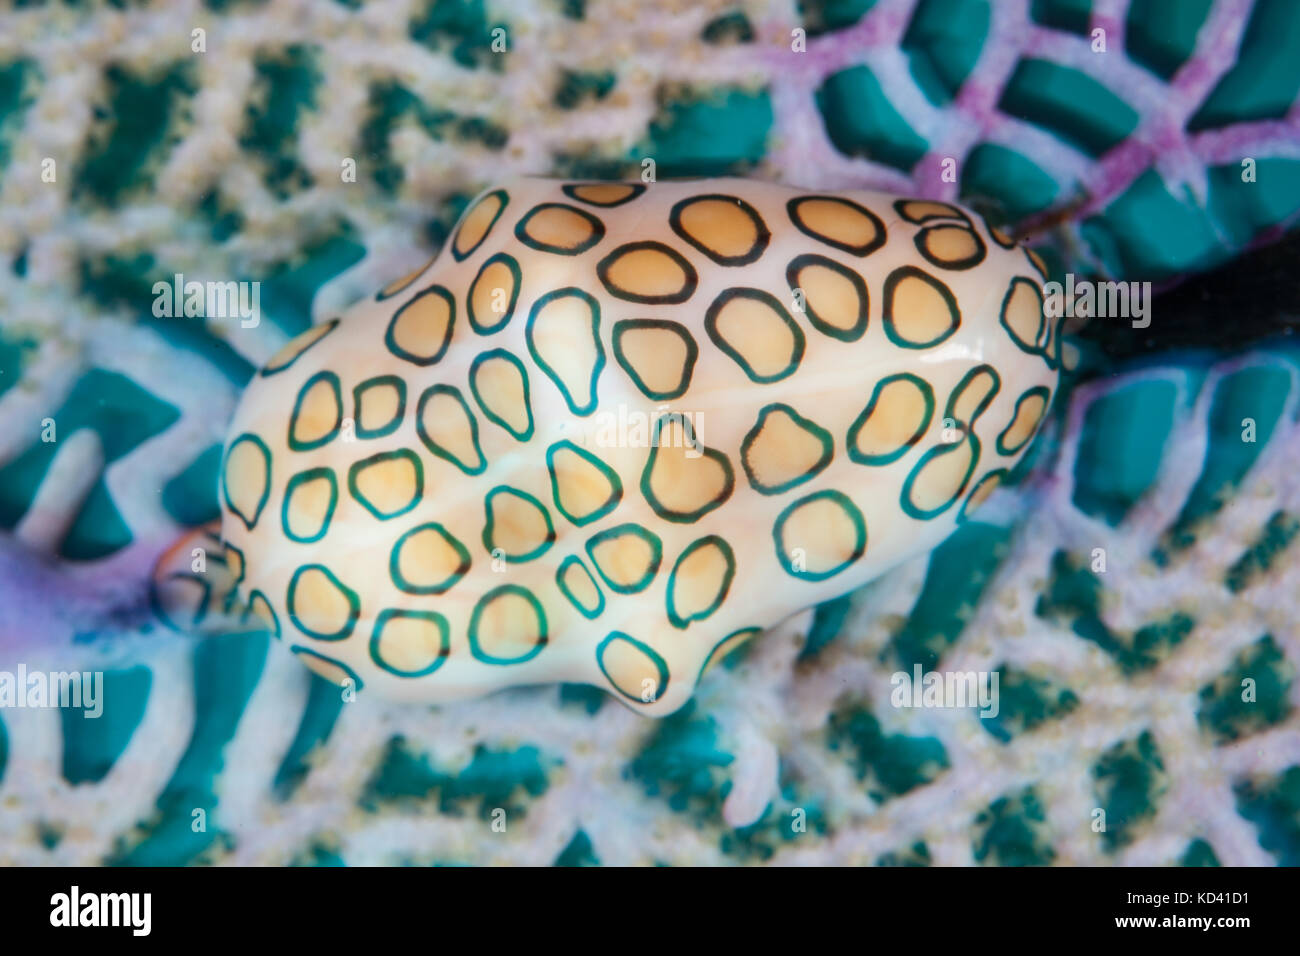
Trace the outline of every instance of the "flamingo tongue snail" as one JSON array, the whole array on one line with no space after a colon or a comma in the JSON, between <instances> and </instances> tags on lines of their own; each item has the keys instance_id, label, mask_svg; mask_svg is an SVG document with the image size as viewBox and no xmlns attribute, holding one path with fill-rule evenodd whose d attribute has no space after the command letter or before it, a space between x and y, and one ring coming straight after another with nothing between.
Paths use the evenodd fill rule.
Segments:
<instances>
[{"instance_id":1,"label":"flamingo tongue snail","mask_svg":"<svg viewBox=\"0 0 1300 956\"><path fill-rule=\"evenodd\" d=\"M286 344L251 381L231 425L221 474L222 535L230 576L226 608L257 618L314 672L397 699L435 703L515 685L562 681L600 685L636 709L660 716L681 707L706 669L737 645L803 608L844 594L943 540L1005 477L1029 444L1051 401L1061 366L1060 326L1043 315L1043 263L965 208L865 191L818 193L736 179L656 183L572 183L526 178L486 191L469 207L444 250L429 265Z\"/></svg>"}]
</instances>

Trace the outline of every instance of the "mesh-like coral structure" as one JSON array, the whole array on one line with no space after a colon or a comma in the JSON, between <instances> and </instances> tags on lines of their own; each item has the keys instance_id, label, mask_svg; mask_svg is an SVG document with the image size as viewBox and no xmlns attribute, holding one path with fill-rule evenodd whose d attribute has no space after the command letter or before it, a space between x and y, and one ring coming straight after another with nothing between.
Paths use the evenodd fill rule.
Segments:
<instances>
[{"instance_id":1,"label":"mesh-like coral structure","mask_svg":"<svg viewBox=\"0 0 1300 956\"><path fill-rule=\"evenodd\" d=\"M741 174L812 187L866 186L972 203L1006 226L1037 231L1053 266L1120 278L1160 280L1206 269L1284 233L1300 209L1300 8L1287 0L1022 0L662 2L121 2L81 8L48 1L0 11L0 608L0 666L104 669L106 712L97 722L57 708L0 710L0 861L8 863L746 862L925 863L1300 863L1300 735L1295 618L1300 492L1294 474L1300 367L1291 349L1161 359L1079 387L1061 403L1028 479L930 556L768 634L706 681L695 704L663 722L648 722L579 686L528 690L436 710L343 700L259 632L196 640L161 627L148 605L148 569L182 530L213 518L220 442L241 385L286 339L424 261L480 186L517 173L611 177ZM260 281L263 323L155 317L153 283L173 276ZM1001 713L891 707L891 674L915 666L1000 673Z\"/></svg>"}]
</instances>

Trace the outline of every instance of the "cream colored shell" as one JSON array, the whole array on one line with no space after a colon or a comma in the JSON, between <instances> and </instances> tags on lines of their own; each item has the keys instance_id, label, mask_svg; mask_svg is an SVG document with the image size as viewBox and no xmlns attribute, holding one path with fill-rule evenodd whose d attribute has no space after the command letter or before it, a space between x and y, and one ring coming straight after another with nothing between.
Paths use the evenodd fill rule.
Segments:
<instances>
[{"instance_id":1,"label":"cream colored shell","mask_svg":"<svg viewBox=\"0 0 1300 956\"><path fill-rule=\"evenodd\" d=\"M237 577L238 599L318 674L394 698L436 702L522 684L557 681L595 683L646 713L667 714L685 702L705 669L741 642L798 610L847 592L942 540L1013 467L1050 405L1060 362L1059 332L1042 315L1041 265L967 209L863 191L818 195L734 178L644 185L518 180L481 194L432 264L288 344L251 382L231 426L222 477L223 533Z\"/></svg>"}]
</instances>

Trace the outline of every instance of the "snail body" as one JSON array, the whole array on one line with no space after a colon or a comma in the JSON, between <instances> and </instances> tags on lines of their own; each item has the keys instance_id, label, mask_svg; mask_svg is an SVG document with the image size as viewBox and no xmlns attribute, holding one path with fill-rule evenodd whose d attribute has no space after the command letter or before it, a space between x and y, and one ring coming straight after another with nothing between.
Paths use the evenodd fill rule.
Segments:
<instances>
[{"instance_id":1,"label":"snail body","mask_svg":"<svg viewBox=\"0 0 1300 956\"><path fill-rule=\"evenodd\" d=\"M865 191L815 193L737 179L655 183L574 183L525 178L488 190L471 204L438 257L421 270L292 341L254 377L240 403L226 444L221 478L222 534L238 600L319 675L391 697L435 703L515 685L560 681L600 685L636 709L665 715L687 701L703 671L734 647L799 610L845 593L943 540L1015 466L1050 405L1060 366L1059 330L1043 316L1042 264L965 208Z\"/></svg>"}]
</instances>

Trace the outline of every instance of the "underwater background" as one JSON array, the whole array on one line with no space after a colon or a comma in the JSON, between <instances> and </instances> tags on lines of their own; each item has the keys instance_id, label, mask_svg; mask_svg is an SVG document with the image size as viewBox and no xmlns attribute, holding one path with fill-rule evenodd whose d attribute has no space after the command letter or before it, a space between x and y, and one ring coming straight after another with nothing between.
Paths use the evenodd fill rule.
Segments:
<instances>
[{"instance_id":1,"label":"underwater background","mask_svg":"<svg viewBox=\"0 0 1300 956\"><path fill-rule=\"evenodd\" d=\"M103 670L104 716L67 709L0 708L0 864L1069 864L1300 865L1300 562L1300 345L1292 333L1300 316L1300 5L1291 0L625 0L394 0L14 2L0 9L0 669ZM965 202L1034 244L1054 273L1156 283L1149 328L1097 318L1077 336L1078 364L1019 477L940 548L850 595L792 619L727 659L673 717L648 721L587 686L540 687L437 708L342 698L259 630L195 638L196 621L164 620L151 604L149 572L183 531L216 518L220 446L242 385L283 342L429 259L477 191L512 174L638 179L649 156L659 178L736 174L819 189L862 187ZM890 674L914 667L1000 672L1001 713L891 707ZM262 324L154 317L153 283L186 278L260 281ZM44 420L57 422L58 441L41 441Z\"/></svg>"}]
</instances>

